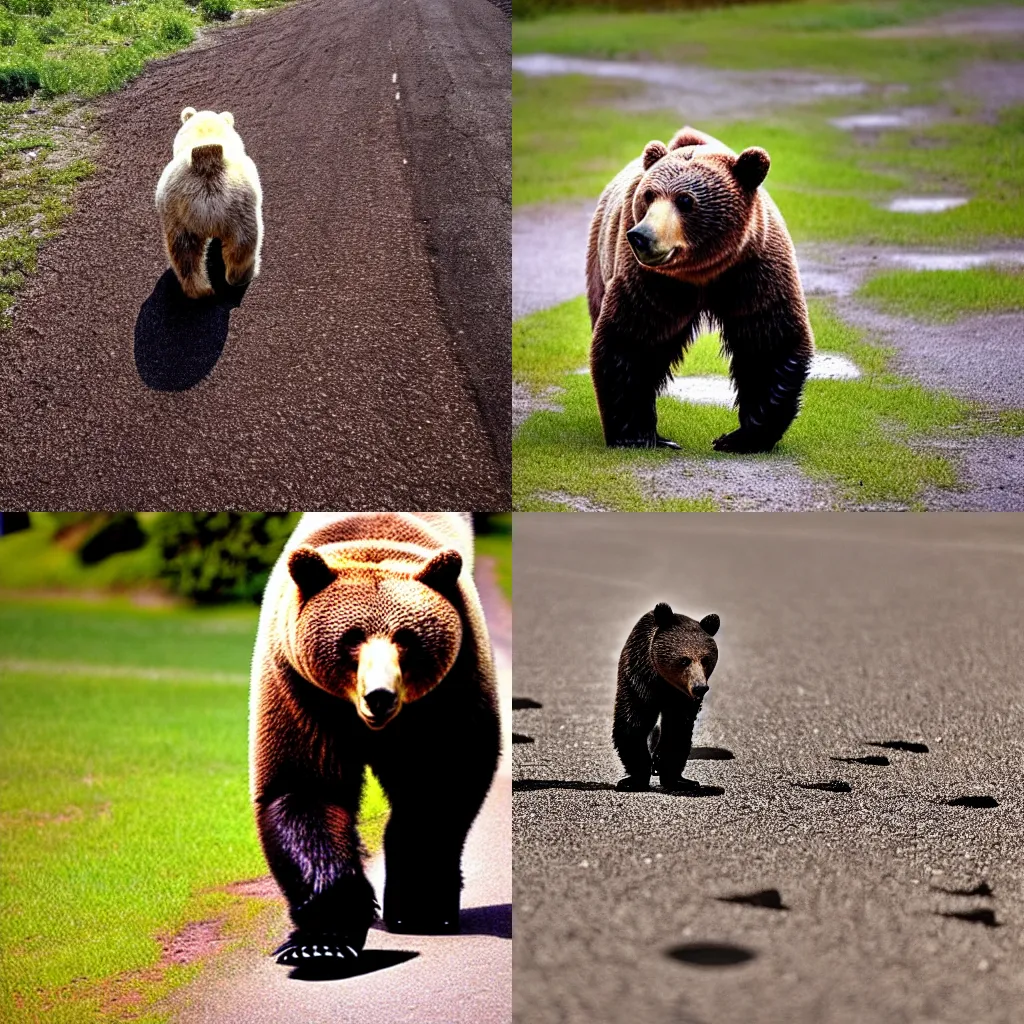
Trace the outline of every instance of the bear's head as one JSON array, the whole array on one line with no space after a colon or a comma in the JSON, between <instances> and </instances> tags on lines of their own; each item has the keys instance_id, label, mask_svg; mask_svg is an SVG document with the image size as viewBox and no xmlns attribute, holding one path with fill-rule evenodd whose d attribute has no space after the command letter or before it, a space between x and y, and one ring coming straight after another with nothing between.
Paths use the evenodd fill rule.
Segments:
<instances>
[{"instance_id":1,"label":"bear's head","mask_svg":"<svg viewBox=\"0 0 1024 1024\"><path fill-rule=\"evenodd\" d=\"M700 701L709 689L708 683L718 659L718 648L713 638L720 626L719 616L711 612L699 621L674 612L668 604L660 603L652 610L656 628L651 641L651 656L656 671L661 678L693 699Z\"/></svg>"},{"instance_id":2,"label":"bear's head","mask_svg":"<svg viewBox=\"0 0 1024 1024\"><path fill-rule=\"evenodd\" d=\"M180 114L181 125L174 140L173 152L176 158L184 151L200 146L212 144L220 144L234 150L244 151L244 146L234 127L234 115L229 111L218 113L210 110L198 111L192 107L185 107Z\"/></svg>"},{"instance_id":3,"label":"bear's head","mask_svg":"<svg viewBox=\"0 0 1024 1024\"><path fill-rule=\"evenodd\" d=\"M327 692L352 702L363 721L372 729L381 729L398 715L403 706L424 696L441 682L454 665L462 643L462 620L456 605L462 558L455 549L443 550L423 564L345 560L336 565L313 547L299 547L290 554L287 567L297 590L297 609L288 653L293 666L306 679Z\"/></svg>"},{"instance_id":4,"label":"bear's head","mask_svg":"<svg viewBox=\"0 0 1024 1024\"><path fill-rule=\"evenodd\" d=\"M626 234L635 258L643 267L669 274L700 276L701 271L723 269L733 254L739 253L751 225L755 198L770 166L769 154L755 146L737 154L713 138L688 127L680 131L667 146L658 140L648 143L643 154L643 174L633 194L634 226Z\"/></svg>"}]
</instances>

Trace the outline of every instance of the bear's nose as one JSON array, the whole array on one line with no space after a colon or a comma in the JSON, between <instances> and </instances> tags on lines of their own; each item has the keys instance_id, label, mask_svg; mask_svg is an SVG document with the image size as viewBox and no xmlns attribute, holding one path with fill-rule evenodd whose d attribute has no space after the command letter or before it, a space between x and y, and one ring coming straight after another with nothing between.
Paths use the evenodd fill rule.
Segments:
<instances>
[{"instance_id":1,"label":"bear's nose","mask_svg":"<svg viewBox=\"0 0 1024 1024\"><path fill-rule=\"evenodd\" d=\"M364 699L366 704L374 718L385 718L393 711L397 701L397 696L394 691L384 688L379 688L367 693Z\"/></svg>"},{"instance_id":2,"label":"bear's nose","mask_svg":"<svg viewBox=\"0 0 1024 1024\"><path fill-rule=\"evenodd\" d=\"M653 242L652 236L648 234L647 230L638 225L627 232L627 238L634 251L640 254L646 254L650 252Z\"/></svg>"},{"instance_id":3,"label":"bear's nose","mask_svg":"<svg viewBox=\"0 0 1024 1024\"><path fill-rule=\"evenodd\" d=\"M693 687L692 691L694 698L701 700L709 690L709 686L705 684L699 684Z\"/></svg>"}]
</instances>

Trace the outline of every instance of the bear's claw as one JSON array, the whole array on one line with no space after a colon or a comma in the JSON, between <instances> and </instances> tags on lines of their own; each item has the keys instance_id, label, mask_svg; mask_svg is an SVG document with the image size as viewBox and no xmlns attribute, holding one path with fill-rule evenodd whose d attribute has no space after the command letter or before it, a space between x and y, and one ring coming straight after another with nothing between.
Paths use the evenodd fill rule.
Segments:
<instances>
[{"instance_id":1,"label":"bear's claw","mask_svg":"<svg viewBox=\"0 0 1024 1024\"><path fill-rule=\"evenodd\" d=\"M660 435L656 435L656 446L660 448L665 448L675 450L681 450L682 446L679 444L669 439L665 438Z\"/></svg>"},{"instance_id":2,"label":"bear's claw","mask_svg":"<svg viewBox=\"0 0 1024 1024\"><path fill-rule=\"evenodd\" d=\"M272 952L278 964L293 965L312 958L325 957L353 960L358 959L359 953L354 946L346 943L343 937L339 936L310 935L304 936L294 932L287 941ZM311 941L315 938L316 942Z\"/></svg>"}]
</instances>

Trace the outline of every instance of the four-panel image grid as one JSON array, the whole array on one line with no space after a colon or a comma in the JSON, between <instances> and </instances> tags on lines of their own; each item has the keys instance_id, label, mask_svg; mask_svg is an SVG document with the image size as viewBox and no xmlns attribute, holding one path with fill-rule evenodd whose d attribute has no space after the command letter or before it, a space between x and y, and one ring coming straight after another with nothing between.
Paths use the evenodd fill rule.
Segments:
<instances>
[{"instance_id":1,"label":"four-panel image grid","mask_svg":"<svg viewBox=\"0 0 1024 1024\"><path fill-rule=\"evenodd\" d=\"M0 1022L37 1024L1024 1024L1024 0L0 0Z\"/></svg>"}]
</instances>

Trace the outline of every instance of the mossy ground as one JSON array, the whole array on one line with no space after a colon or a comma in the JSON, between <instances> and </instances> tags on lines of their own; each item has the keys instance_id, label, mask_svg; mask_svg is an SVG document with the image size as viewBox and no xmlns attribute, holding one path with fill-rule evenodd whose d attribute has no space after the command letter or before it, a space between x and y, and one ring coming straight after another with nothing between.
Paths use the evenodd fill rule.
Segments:
<instances>
[{"instance_id":1,"label":"mossy ground","mask_svg":"<svg viewBox=\"0 0 1024 1024\"><path fill-rule=\"evenodd\" d=\"M1024 235L1024 106L985 112L983 102L949 87L972 61L1024 60L1024 43L1015 38L956 37L877 38L864 33L971 4L862 2L739 5L720 9L646 14L569 12L514 23L514 53L547 52L602 58L677 61L743 71L786 69L852 77L868 84L864 95L830 99L741 120L688 119L736 149L762 144L773 156L767 185L797 242L970 248ZM989 414L977 404L928 390L891 372L891 352L838 319L821 301L811 308L818 347L851 356L865 375L854 381L809 381L802 414L766 462L793 459L809 476L833 484L840 503L917 505L926 489L959 487L955 467L920 442L925 438L993 430L1017 433L1018 413ZM553 385L564 390L545 399L563 411L537 411L521 426L514 443L514 509L565 507L552 494L582 497L614 509L666 508L643 494L633 470L674 458L722 458L711 452L711 439L736 425L735 411L659 399L659 430L684 446L684 453L604 450L590 380L573 372L586 365L589 328L582 300L527 317L513 326L513 375L536 393ZM623 109L645 89L639 84L578 76L535 78L513 74L513 204L594 198L612 176L652 138L669 138L681 121L673 111ZM864 285L863 298L910 316L952 319L973 312L1021 309L1019 275L983 270L940 275L900 271ZM830 124L838 116L912 104L930 105L937 114L916 127L859 135ZM966 195L970 202L944 213L920 216L889 212L888 200L904 195ZM707 338L686 357L681 373L724 372L714 341Z\"/></svg>"}]
</instances>

